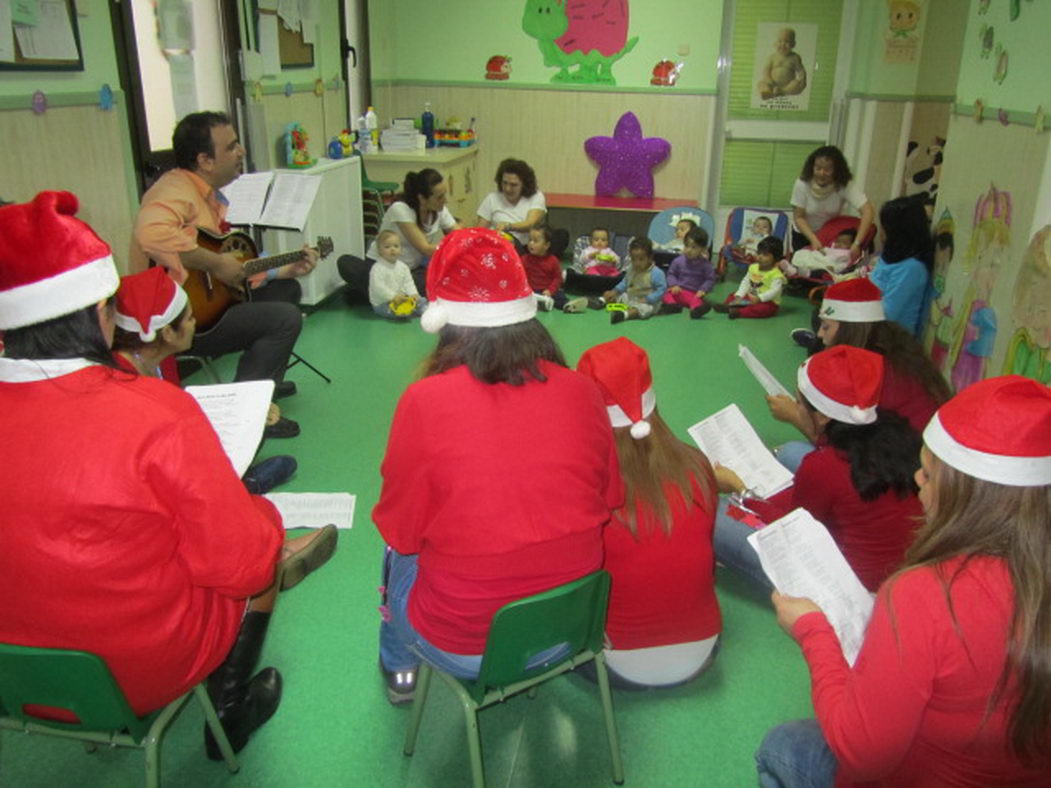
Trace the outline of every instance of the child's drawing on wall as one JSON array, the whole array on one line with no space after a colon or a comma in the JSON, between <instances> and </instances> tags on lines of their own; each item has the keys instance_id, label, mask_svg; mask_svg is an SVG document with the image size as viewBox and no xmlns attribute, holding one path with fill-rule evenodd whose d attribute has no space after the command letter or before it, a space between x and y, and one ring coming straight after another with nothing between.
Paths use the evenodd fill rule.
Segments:
<instances>
[{"instance_id":1,"label":"child's drawing on wall","mask_svg":"<svg viewBox=\"0 0 1051 788\"><path fill-rule=\"evenodd\" d=\"M885 33L885 45L884 60L888 63L907 63L914 62L918 56L920 41L919 28L922 16L922 0L887 0L888 10L888 27Z\"/></svg>"},{"instance_id":2,"label":"child's drawing on wall","mask_svg":"<svg viewBox=\"0 0 1051 788\"><path fill-rule=\"evenodd\" d=\"M951 214L946 208L934 228L934 252L932 278L932 297L929 321L930 325L927 335L930 341L930 357L936 368L942 370L948 356L953 334L952 320L953 312L951 299L946 300L945 296L947 272L954 256L954 243L955 223Z\"/></svg>"},{"instance_id":3,"label":"child's drawing on wall","mask_svg":"<svg viewBox=\"0 0 1051 788\"><path fill-rule=\"evenodd\" d=\"M990 303L998 274L1006 260L1010 242L1011 204L1010 194L992 187L978 199L974 220L974 226L968 246L965 262L970 279L955 325L951 356L953 363L951 381L957 393L967 386L984 378L988 360L993 351L997 330L997 317Z\"/></svg>"},{"instance_id":4,"label":"child's drawing on wall","mask_svg":"<svg viewBox=\"0 0 1051 788\"><path fill-rule=\"evenodd\" d=\"M1051 382L1051 364L1048 360L1048 351L1051 347L1051 225L1047 225L1034 235L1025 252L1015 284L1012 309L1012 317L1017 329L1009 345L1003 370L1004 374L1019 374L1046 383Z\"/></svg>"}]
</instances>

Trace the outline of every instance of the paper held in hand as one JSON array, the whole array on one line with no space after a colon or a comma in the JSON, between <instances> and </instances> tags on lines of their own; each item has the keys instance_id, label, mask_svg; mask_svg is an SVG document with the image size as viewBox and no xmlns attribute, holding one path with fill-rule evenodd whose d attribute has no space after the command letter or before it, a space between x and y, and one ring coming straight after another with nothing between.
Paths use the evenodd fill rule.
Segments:
<instances>
[{"instance_id":1,"label":"paper held in hand","mask_svg":"<svg viewBox=\"0 0 1051 788\"><path fill-rule=\"evenodd\" d=\"M196 400L214 429L238 476L244 476L260 444L274 387L273 380L263 380L199 386L187 386L185 391Z\"/></svg>"},{"instance_id":2,"label":"paper held in hand","mask_svg":"<svg viewBox=\"0 0 1051 788\"><path fill-rule=\"evenodd\" d=\"M837 635L847 662L853 667L862 644L874 603L873 597L864 587L845 559L826 528L804 509L800 508L748 536L748 541L758 554L764 571L779 592L785 595L810 598L821 608Z\"/></svg>"},{"instance_id":3,"label":"paper held in hand","mask_svg":"<svg viewBox=\"0 0 1051 788\"><path fill-rule=\"evenodd\" d=\"M766 499L791 485L794 476L773 457L736 404L732 404L689 428L688 433L713 464L717 463L733 470L756 496Z\"/></svg>"},{"instance_id":4,"label":"paper held in hand","mask_svg":"<svg viewBox=\"0 0 1051 788\"><path fill-rule=\"evenodd\" d=\"M792 398L792 394L755 356L748 347L742 344L738 346L738 354L748 369L763 388L769 396L783 395Z\"/></svg>"}]
</instances>

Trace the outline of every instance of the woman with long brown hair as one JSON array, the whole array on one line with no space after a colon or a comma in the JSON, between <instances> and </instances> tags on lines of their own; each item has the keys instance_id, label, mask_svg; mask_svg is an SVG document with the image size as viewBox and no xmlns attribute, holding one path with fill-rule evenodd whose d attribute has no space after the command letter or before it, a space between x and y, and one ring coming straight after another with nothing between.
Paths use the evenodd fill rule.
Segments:
<instances>
[{"instance_id":1,"label":"woman with long brown hair","mask_svg":"<svg viewBox=\"0 0 1051 788\"><path fill-rule=\"evenodd\" d=\"M927 519L906 556L905 566L881 587L855 667L848 666L825 615L811 600L772 594L780 625L799 642L810 669L816 719L788 723L769 732L757 756L761 786L873 784L877 785L1048 785L1051 772L1051 523L1051 389L1027 378L1007 376L975 383L939 409L925 431L920 470L915 475Z\"/></svg>"},{"instance_id":2,"label":"woman with long brown hair","mask_svg":"<svg viewBox=\"0 0 1051 788\"><path fill-rule=\"evenodd\" d=\"M626 502L604 530L605 556L604 567L611 573L612 583L606 631L609 646L604 650L611 683L622 688L666 687L682 684L694 679L710 665L716 652L722 620L714 588L714 559L712 537L717 496L712 468L703 453L676 438L658 413L647 353L625 337L586 350L578 364L578 371L597 382L605 397L626 491Z\"/></svg>"},{"instance_id":3,"label":"woman with long brown hair","mask_svg":"<svg viewBox=\"0 0 1051 788\"><path fill-rule=\"evenodd\" d=\"M372 517L389 548L385 563L385 618L380 631L380 661L389 701L396 704L413 699L416 669L421 659L462 678L476 677L493 614L504 604L582 577L602 566L602 528L624 499L612 434L601 395L593 382L568 369L553 338L535 318L536 301L515 248L493 230L472 228L454 232L441 243L428 268L428 291L433 297L420 322L426 331L440 333L437 347L425 364L424 375L403 393L396 410L381 471L384 485Z\"/></svg>"}]
</instances>

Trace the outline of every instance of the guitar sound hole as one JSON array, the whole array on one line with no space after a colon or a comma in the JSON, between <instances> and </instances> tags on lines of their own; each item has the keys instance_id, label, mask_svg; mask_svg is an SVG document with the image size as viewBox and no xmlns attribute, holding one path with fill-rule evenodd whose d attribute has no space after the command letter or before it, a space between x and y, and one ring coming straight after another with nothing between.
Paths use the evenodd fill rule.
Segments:
<instances>
[{"instance_id":1,"label":"guitar sound hole","mask_svg":"<svg viewBox=\"0 0 1051 788\"><path fill-rule=\"evenodd\" d=\"M245 239L234 237L227 240L222 249L222 253L232 253L242 260L254 256L254 250Z\"/></svg>"}]
</instances>

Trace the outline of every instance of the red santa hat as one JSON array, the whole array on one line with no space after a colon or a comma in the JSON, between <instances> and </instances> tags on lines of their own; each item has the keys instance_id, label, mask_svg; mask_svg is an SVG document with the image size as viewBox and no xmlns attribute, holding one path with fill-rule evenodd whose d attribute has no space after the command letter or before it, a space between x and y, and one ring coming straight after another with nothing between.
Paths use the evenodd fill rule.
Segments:
<instances>
[{"instance_id":1,"label":"red santa hat","mask_svg":"<svg viewBox=\"0 0 1051 788\"><path fill-rule=\"evenodd\" d=\"M810 357L799 369L797 378L799 390L818 411L836 421L856 425L872 424L877 418L876 409L883 383L884 361L881 355L867 350L845 345L838 345Z\"/></svg>"},{"instance_id":2,"label":"red santa hat","mask_svg":"<svg viewBox=\"0 0 1051 788\"><path fill-rule=\"evenodd\" d=\"M494 231L482 228L470 228L452 232L442 240L428 264L427 281L427 295L431 300L421 319L421 325L428 332L435 333L446 325L477 327L495 327L515 324L534 318L537 309L535 295L529 286L523 266L513 245Z\"/></svg>"},{"instance_id":3,"label":"red santa hat","mask_svg":"<svg viewBox=\"0 0 1051 788\"><path fill-rule=\"evenodd\" d=\"M70 314L107 298L116 291L119 281L110 248L88 225L74 217L78 207L77 197L68 192L46 191L38 194L32 202L0 207L0 330L16 329Z\"/></svg>"},{"instance_id":4,"label":"red santa hat","mask_svg":"<svg viewBox=\"0 0 1051 788\"><path fill-rule=\"evenodd\" d=\"M942 461L965 474L987 481L1009 486L1042 486L1051 484L1051 389L1036 381L1017 375L1009 375L984 380L969 386L940 408L925 428L923 438L928 449Z\"/></svg>"},{"instance_id":5,"label":"red santa hat","mask_svg":"<svg viewBox=\"0 0 1051 788\"><path fill-rule=\"evenodd\" d=\"M127 332L137 333L144 342L153 342L158 330L174 321L184 310L188 302L185 291L168 276L164 268L157 266L136 274L122 277L117 297L116 324Z\"/></svg>"},{"instance_id":6,"label":"red santa hat","mask_svg":"<svg viewBox=\"0 0 1051 788\"><path fill-rule=\"evenodd\" d=\"M651 426L645 419L653 413L656 403L648 357L643 349L627 338L621 337L586 350L578 362L577 371L597 382L604 396L611 425L616 428L631 427L632 438L641 439L650 434Z\"/></svg>"},{"instance_id":7,"label":"red santa hat","mask_svg":"<svg viewBox=\"0 0 1051 788\"><path fill-rule=\"evenodd\" d=\"M882 291L867 278L857 278L834 284L826 291L819 313L820 317L843 322L876 322L886 320L882 304Z\"/></svg>"}]
</instances>

